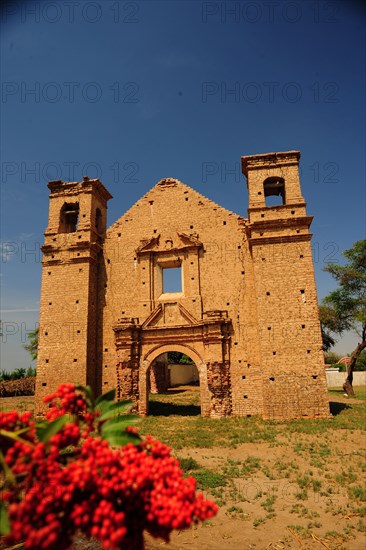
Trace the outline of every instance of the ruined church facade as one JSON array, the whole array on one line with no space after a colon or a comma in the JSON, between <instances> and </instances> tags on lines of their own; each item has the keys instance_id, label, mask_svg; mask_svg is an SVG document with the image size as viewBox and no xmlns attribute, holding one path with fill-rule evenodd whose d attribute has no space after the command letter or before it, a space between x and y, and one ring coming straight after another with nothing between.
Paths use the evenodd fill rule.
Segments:
<instances>
[{"instance_id":1,"label":"ruined church facade","mask_svg":"<svg viewBox=\"0 0 366 550\"><path fill-rule=\"evenodd\" d=\"M107 202L112 196L100 181L85 178L80 182L51 181L48 185L50 192L49 218L45 234L40 312L40 328L36 392L36 409L42 411L42 399L62 382L89 384L97 394L116 388L117 399L133 399L137 412L147 415L151 371L161 355L171 351L183 352L195 362L199 378L201 415L210 417L259 415L265 419L316 418L329 415L309 228L312 220L306 213L306 204L300 188L298 150L242 157L242 170L247 181L249 200L247 219L220 206L181 182L170 178L162 179L107 230ZM165 280L172 269L180 276L174 293L166 289ZM266 202L270 196L279 196L280 204L267 207Z\"/></svg>"}]
</instances>

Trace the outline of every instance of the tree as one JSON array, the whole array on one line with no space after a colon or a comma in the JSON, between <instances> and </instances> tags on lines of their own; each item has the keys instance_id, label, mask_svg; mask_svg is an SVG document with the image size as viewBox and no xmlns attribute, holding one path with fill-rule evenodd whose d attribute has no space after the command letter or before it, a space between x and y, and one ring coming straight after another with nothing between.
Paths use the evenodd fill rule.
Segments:
<instances>
[{"instance_id":1,"label":"tree","mask_svg":"<svg viewBox=\"0 0 366 550\"><path fill-rule=\"evenodd\" d=\"M35 360L37 357L38 347L39 327L38 327L33 331L29 332L27 336L29 341L28 343L23 346L31 355L32 360Z\"/></svg>"},{"instance_id":2,"label":"tree","mask_svg":"<svg viewBox=\"0 0 366 550\"><path fill-rule=\"evenodd\" d=\"M324 360L325 364L330 365L334 365L338 363L341 358L341 355L331 351L328 351L324 353Z\"/></svg>"},{"instance_id":3,"label":"tree","mask_svg":"<svg viewBox=\"0 0 366 550\"><path fill-rule=\"evenodd\" d=\"M3 369L0 373L0 381L6 381L23 379L25 377L27 372L25 368L17 368L12 372L8 372L4 370Z\"/></svg>"},{"instance_id":4,"label":"tree","mask_svg":"<svg viewBox=\"0 0 366 550\"><path fill-rule=\"evenodd\" d=\"M182 354L182 356L179 362L181 364L193 364L193 362L191 358L185 354Z\"/></svg>"},{"instance_id":5,"label":"tree","mask_svg":"<svg viewBox=\"0 0 366 550\"><path fill-rule=\"evenodd\" d=\"M358 358L355 366L355 370L358 371L366 371L366 349L364 349L360 354Z\"/></svg>"},{"instance_id":6,"label":"tree","mask_svg":"<svg viewBox=\"0 0 366 550\"><path fill-rule=\"evenodd\" d=\"M361 340L351 355L351 360L347 367L347 377L343 388L348 395L353 396L353 373L357 360L361 353L366 347L366 239L355 242L353 247L343 252L347 262L345 266L329 263L325 266L324 270L330 273L337 281L339 288L333 291L323 300L323 305L319 307L322 326L327 334L332 338L331 333L340 335L345 331L354 330Z\"/></svg>"},{"instance_id":7,"label":"tree","mask_svg":"<svg viewBox=\"0 0 366 550\"><path fill-rule=\"evenodd\" d=\"M330 323L334 327L334 315L334 311L330 307L323 305L319 305L319 313L321 329L322 341L323 343L322 348L324 352L329 352L330 349L335 345L336 341L331 334ZM334 329L333 327L333 333Z\"/></svg>"},{"instance_id":8,"label":"tree","mask_svg":"<svg viewBox=\"0 0 366 550\"><path fill-rule=\"evenodd\" d=\"M172 364L176 364L179 363L181 358L183 354L180 352L172 351L174 352L168 352L168 363Z\"/></svg>"},{"instance_id":9,"label":"tree","mask_svg":"<svg viewBox=\"0 0 366 550\"><path fill-rule=\"evenodd\" d=\"M180 352L176 352L175 351L171 352L168 352L168 363L173 364L191 364L193 363L192 359L188 356Z\"/></svg>"}]
</instances>

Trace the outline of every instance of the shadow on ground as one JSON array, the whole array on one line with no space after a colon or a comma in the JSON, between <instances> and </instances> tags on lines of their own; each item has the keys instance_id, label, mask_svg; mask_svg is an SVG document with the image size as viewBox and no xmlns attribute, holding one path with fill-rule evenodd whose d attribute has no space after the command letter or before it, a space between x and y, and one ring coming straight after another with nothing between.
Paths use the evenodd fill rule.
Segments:
<instances>
[{"instance_id":1,"label":"shadow on ground","mask_svg":"<svg viewBox=\"0 0 366 550\"><path fill-rule=\"evenodd\" d=\"M336 402L329 402L330 412L333 416L335 416L341 413L343 410L352 408L348 405L344 403Z\"/></svg>"},{"instance_id":2,"label":"shadow on ground","mask_svg":"<svg viewBox=\"0 0 366 550\"><path fill-rule=\"evenodd\" d=\"M150 401L149 404L149 416L168 416L172 415L189 416L196 416L200 415L200 406L191 404L189 405L168 403L164 403L160 402Z\"/></svg>"}]
</instances>

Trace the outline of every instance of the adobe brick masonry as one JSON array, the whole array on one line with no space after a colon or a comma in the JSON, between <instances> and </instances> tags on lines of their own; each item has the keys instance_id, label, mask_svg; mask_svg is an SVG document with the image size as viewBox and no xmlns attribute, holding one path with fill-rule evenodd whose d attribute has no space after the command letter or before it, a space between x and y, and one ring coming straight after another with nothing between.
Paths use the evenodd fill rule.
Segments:
<instances>
[{"instance_id":1,"label":"adobe brick masonry","mask_svg":"<svg viewBox=\"0 0 366 550\"><path fill-rule=\"evenodd\" d=\"M118 399L131 398L140 414L147 415L150 374L154 384L167 384L161 357L169 351L180 351L192 358L199 372L201 415L208 417L260 415L263 419L323 418L329 415L316 290L309 231L312 218L307 215L299 179L299 151L290 151L242 157L242 169L247 181L249 196L248 219L227 210L176 179L164 178L139 200L107 230L107 201L113 197L100 181L85 178L80 182L51 181L48 185L50 192L49 218L45 234L41 296L39 349L37 362L36 411L43 412L42 399L62 382L89 383L97 394L116 388ZM182 280L178 292L170 293L164 287L164 271L179 267ZM275 206L265 205L274 195L280 202Z\"/></svg>"}]
</instances>

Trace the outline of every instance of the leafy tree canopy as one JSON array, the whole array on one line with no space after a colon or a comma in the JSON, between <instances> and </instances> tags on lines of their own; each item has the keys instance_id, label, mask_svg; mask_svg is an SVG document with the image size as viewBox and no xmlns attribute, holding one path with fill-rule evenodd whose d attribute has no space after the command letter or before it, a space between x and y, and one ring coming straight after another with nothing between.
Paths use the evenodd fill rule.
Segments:
<instances>
[{"instance_id":1,"label":"leafy tree canopy","mask_svg":"<svg viewBox=\"0 0 366 550\"><path fill-rule=\"evenodd\" d=\"M28 343L23 346L26 350L30 353L32 360L36 360L37 356L38 348L39 326L33 331L29 332L27 336L28 338Z\"/></svg>"},{"instance_id":2,"label":"leafy tree canopy","mask_svg":"<svg viewBox=\"0 0 366 550\"><path fill-rule=\"evenodd\" d=\"M353 371L359 356L366 347L366 239L354 243L353 247L343 252L343 254L347 261L344 265L329 263L325 266L324 270L331 274L338 284L338 288L328 294L320 307L320 314L323 336L327 336L334 341L333 334L341 334L346 331L351 330L357 333L361 340L351 356L351 361L347 368L347 378L343 387L349 395L353 395L352 381L353 377ZM328 344L323 340L323 349Z\"/></svg>"},{"instance_id":3,"label":"leafy tree canopy","mask_svg":"<svg viewBox=\"0 0 366 550\"><path fill-rule=\"evenodd\" d=\"M325 364L332 365L336 364L341 359L341 355L331 351L327 351L329 352L325 352L324 355Z\"/></svg>"},{"instance_id":4,"label":"leafy tree canopy","mask_svg":"<svg viewBox=\"0 0 366 550\"><path fill-rule=\"evenodd\" d=\"M193 363L192 359L188 356L180 352L168 352L168 363L173 364L191 364Z\"/></svg>"}]
</instances>

